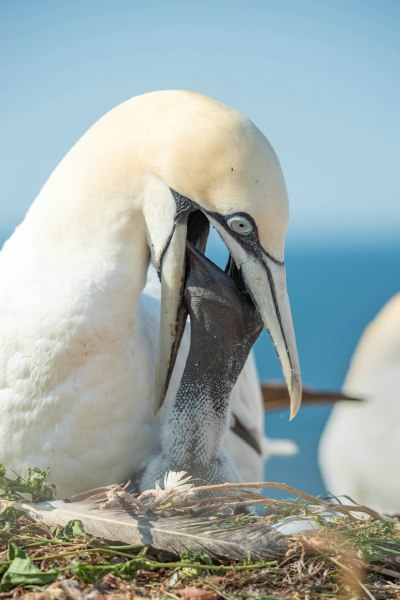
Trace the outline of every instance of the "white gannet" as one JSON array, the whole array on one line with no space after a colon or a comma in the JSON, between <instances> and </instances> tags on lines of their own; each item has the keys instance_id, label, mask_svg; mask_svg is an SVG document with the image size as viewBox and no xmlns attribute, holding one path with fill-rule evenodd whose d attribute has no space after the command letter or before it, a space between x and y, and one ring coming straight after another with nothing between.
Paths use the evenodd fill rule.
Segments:
<instances>
[{"instance_id":1,"label":"white gannet","mask_svg":"<svg viewBox=\"0 0 400 600\"><path fill-rule=\"evenodd\" d=\"M28 465L48 468L61 496L123 480L142 469L160 446L160 433L166 406L153 416L162 403L168 384L167 404L176 395L188 346L187 334L176 361L186 317L182 302L186 238L202 251L211 222L230 251L230 271L242 279L273 340L289 389L293 417L301 401L301 378L286 285L283 258L288 216L288 201L283 177L277 157L263 134L248 119L236 111L199 94L183 91L164 91L137 96L107 113L78 141L53 172L26 215L0 252L0 462L20 472ZM232 411L245 428L261 438L263 409L255 365L250 358L232 393ZM260 478L263 461L249 445L229 429L223 444L243 480ZM143 293L150 260L161 278L161 304L151 284Z\"/></svg>"},{"instance_id":2,"label":"white gannet","mask_svg":"<svg viewBox=\"0 0 400 600\"><path fill-rule=\"evenodd\" d=\"M345 393L357 395L365 400L360 403L349 403L336 405L329 419L321 439L319 457L321 469L327 488L336 495L344 494L350 496L353 500L385 513L400 513L400 294L396 294L383 308L365 330L354 353L344 384Z\"/></svg>"}]
</instances>

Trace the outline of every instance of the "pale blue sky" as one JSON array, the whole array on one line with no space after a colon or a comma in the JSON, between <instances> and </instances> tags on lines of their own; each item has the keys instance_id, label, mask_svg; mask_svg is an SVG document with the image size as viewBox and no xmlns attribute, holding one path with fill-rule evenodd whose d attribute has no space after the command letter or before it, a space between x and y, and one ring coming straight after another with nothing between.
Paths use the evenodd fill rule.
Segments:
<instances>
[{"instance_id":1,"label":"pale blue sky","mask_svg":"<svg viewBox=\"0 0 400 600\"><path fill-rule=\"evenodd\" d=\"M397 238L400 224L400 122L400 2L393 0L212 0L194 1L80 0L0 0L0 132L0 171L2 194L0 209L0 234L9 233L21 218L53 168L78 137L105 111L136 93L165 88L196 89L242 110L262 129L276 149L284 171L291 202L291 240L343 242L350 239L376 241Z\"/></svg>"}]
</instances>

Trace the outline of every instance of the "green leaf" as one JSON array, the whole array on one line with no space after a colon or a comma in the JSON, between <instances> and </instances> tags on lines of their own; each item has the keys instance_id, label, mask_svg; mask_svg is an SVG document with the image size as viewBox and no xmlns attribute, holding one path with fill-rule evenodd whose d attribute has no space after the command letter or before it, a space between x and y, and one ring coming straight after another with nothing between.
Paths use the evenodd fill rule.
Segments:
<instances>
[{"instance_id":1,"label":"green leaf","mask_svg":"<svg viewBox=\"0 0 400 600\"><path fill-rule=\"evenodd\" d=\"M27 488L27 492L32 494L32 502L39 502L53 499L53 492L50 486L46 482L48 475L48 470L44 471L36 467L32 468L34 469L28 468L28 476L26 482Z\"/></svg>"},{"instance_id":2,"label":"green leaf","mask_svg":"<svg viewBox=\"0 0 400 600\"><path fill-rule=\"evenodd\" d=\"M29 557L22 558L18 556L16 556L3 576L1 580L1 588L7 590L19 585L44 585L52 582L58 577L58 570L55 569L51 569L45 572L40 571L32 562Z\"/></svg>"},{"instance_id":3,"label":"green leaf","mask_svg":"<svg viewBox=\"0 0 400 600\"><path fill-rule=\"evenodd\" d=\"M97 581L113 571L114 565L107 564L101 565L93 565L89 563L81 563L77 560L73 560L71 564L71 570L80 582L87 584L95 583Z\"/></svg>"},{"instance_id":4,"label":"green leaf","mask_svg":"<svg viewBox=\"0 0 400 600\"><path fill-rule=\"evenodd\" d=\"M133 580L138 570L149 570L150 568L149 562L142 558L135 558L124 563L118 563L113 570L113 574L118 577L125 580Z\"/></svg>"},{"instance_id":5,"label":"green leaf","mask_svg":"<svg viewBox=\"0 0 400 600\"><path fill-rule=\"evenodd\" d=\"M9 506L3 510L0 514L0 538L4 532L8 533L11 531L15 533L15 527L20 517L25 514L21 511L17 511L14 507Z\"/></svg>"},{"instance_id":6,"label":"green leaf","mask_svg":"<svg viewBox=\"0 0 400 600\"><path fill-rule=\"evenodd\" d=\"M12 561L17 557L22 558L26 558L26 554L23 549L14 543L13 541L9 540L8 545L8 558L11 562Z\"/></svg>"},{"instance_id":7,"label":"green leaf","mask_svg":"<svg viewBox=\"0 0 400 600\"><path fill-rule=\"evenodd\" d=\"M78 538L87 537L82 523L80 520L71 520L65 525L62 536L68 540L75 540Z\"/></svg>"},{"instance_id":8,"label":"green leaf","mask_svg":"<svg viewBox=\"0 0 400 600\"><path fill-rule=\"evenodd\" d=\"M33 502L38 502L52 499L54 490L46 481L48 475L48 471L44 471L38 468L33 468L28 467L26 480L19 475L12 478L6 476L7 469L0 463L0 491L1 489L0 498L11 500L23 499L25 494L30 495Z\"/></svg>"},{"instance_id":9,"label":"green leaf","mask_svg":"<svg viewBox=\"0 0 400 600\"><path fill-rule=\"evenodd\" d=\"M188 551L180 553L180 557L182 561L186 561L194 563L198 563L206 565L213 565L213 562L210 556L206 552L202 551Z\"/></svg>"}]
</instances>

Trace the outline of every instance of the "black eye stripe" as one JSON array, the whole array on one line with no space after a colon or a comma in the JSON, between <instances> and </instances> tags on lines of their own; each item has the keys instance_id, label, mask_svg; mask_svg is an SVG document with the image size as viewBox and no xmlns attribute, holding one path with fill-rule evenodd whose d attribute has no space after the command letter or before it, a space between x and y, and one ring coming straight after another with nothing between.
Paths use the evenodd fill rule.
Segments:
<instances>
[{"instance_id":1,"label":"black eye stripe","mask_svg":"<svg viewBox=\"0 0 400 600\"><path fill-rule=\"evenodd\" d=\"M268 258L273 262L279 266L284 266L284 261L279 260L269 253L262 247L259 239L257 226L252 216L244 212L239 212L232 215L223 216L218 213L213 212L206 209L194 201L182 195L170 188L173 196L177 205L177 213L174 226L182 218L186 218L186 215L192 210L201 210L205 215L209 214L212 217L231 234L237 233L229 227L227 223L227 219L234 217L243 217L251 223L253 230L247 235L237 234L236 239L242 244L244 248L260 258L263 256ZM168 245L169 241L164 249L164 253Z\"/></svg>"}]
</instances>

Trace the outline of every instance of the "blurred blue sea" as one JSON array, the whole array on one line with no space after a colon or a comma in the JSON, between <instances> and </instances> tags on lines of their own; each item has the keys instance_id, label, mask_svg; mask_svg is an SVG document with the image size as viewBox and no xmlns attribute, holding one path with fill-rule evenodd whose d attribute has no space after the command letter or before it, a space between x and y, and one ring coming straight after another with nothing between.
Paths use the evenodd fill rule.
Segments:
<instances>
[{"instance_id":1,"label":"blurred blue sea","mask_svg":"<svg viewBox=\"0 0 400 600\"><path fill-rule=\"evenodd\" d=\"M400 242L373 243L357 241L343 245L339 236L337 242L322 246L299 241L289 242L286 249L287 280L304 384L326 390L336 390L340 389L355 347L364 328L389 298L400 290ZM332 408L326 406L316 407L303 407L293 421L289 422L289 410L267 413L265 425L267 434L273 437L291 438L298 444L300 451L295 457L272 457L266 464L265 480L285 482L315 495L326 493L318 467L317 456L319 437ZM280 368L267 334L263 334L255 346L256 360L261 379L282 379ZM220 265L225 266L226 250L220 241L213 235L207 254ZM278 498L282 495L271 490L267 493Z\"/></svg>"},{"instance_id":2,"label":"blurred blue sea","mask_svg":"<svg viewBox=\"0 0 400 600\"><path fill-rule=\"evenodd\" d=\"M286 249L287 280L304 383L315 388L336 390L340 389L353 352L363 329L390 297L400 290L400 242L372 243L356 241L352 244L342 245L339 238L336 244L318 245L297 241L289 242ZM273 457L266 463L266 480L284 482L314 494L324 494L325 490L318 467L317 454L319 437L331 409L325 406L317 407L303 407L295 419L290 423L288 410L268 413L265 425L268 436L293 439L301 449L295 457ZM267 334L263 333L256 345L255 350L257 364L261 379L282 379L281 371ZM213 231L206 253L221 267L225 266L227 255L226 248ZM275 497L282 497L281 493L272 490L267 493ZM0 247L8 236L4 235L0 237Z\"/></svg>"}]
</instances>

